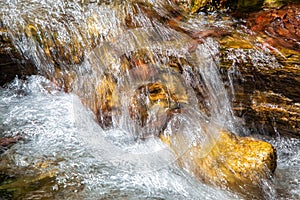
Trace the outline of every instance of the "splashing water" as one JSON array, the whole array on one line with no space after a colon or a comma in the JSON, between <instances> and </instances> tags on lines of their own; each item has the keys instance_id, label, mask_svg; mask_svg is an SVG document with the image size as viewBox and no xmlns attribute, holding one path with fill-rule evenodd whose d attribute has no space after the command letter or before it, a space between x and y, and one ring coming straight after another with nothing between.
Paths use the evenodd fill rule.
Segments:
<instances>
[{"instance_id":1,"label":"splashing water","mask_svg":"<svg viewBox=\"0 0 300 200\"><path fill-rule=\"evenodd\" d=\"M172 162L175 158L165 146L155 138L144 143L134 143L119 129L104 131L95 123L91 114L82 105L78 97L55 90L49 81L41 77L32 76L28 81L24 82L17 80L6 89L1 89L1 110L3 114L1 120L3 134L13 136L21 133L25 137L24 142L5 152L4 159L24 170L24 175L30 172L30 166L35 166L40 174L52 173L56 174L56 183L52 183L51 189L52 197L59 198L59 193L54 192L63 188L69 188L64 196L71 198L77 197L86 198L128 198L132 199L149 198L179 199L190 198L219 199L225 195L229 198L235 198L232 194L211 188L203 184L198 183L186 174L179 170ZM1 168L5 169L6 165L2 162ZM75 191L84 186L80 193ZM112 136L114 140L106 139ZM14 157L10 158L12 152ZM34 192L28 194L34 195ZM4 184L1 189L5 188Z\"/></svg>"},{"instance_id":2,"label":"splashing water","mask_svg":"<svg viewBox=\"0 0 300 200\"><path fill-rule=\"evenodd\" d=\"M12 83L0 90L0 105L1 137L21 137L21 141L3 153L0 167L5 171L9 171L17 181L8 181L0 187L0 191L12 188L22 188L15 194L19 197L25 193L27 198L36 197L47 197L51 199L70 198L98 199L241 199L238 195L200 183L190 175L179 169L176 163L177 157L156 137L162 129L171 135L175 129L183 134L182 145L187 148L196 141L202 146L201 155L206 156L219 136L219 130L226 129L239 134L242 128L237 126L237 119L233 114L228 96L218 71L219 44L211 38L203 39L195 33L212 25L205 17L200 15L184 21L176 21L171 11L175 5L161 1L154 3L150 1L121 1L97 3L88 3L72 1L40 1L28 0L19 2L15 1L0 1L1 15L1 26L16 47L26 59L31 60L45 78L38 76L31 76L25 81L17 79ZM140 109L138 97L145 101L149 113L141 116L134 109ZM287 151L295 156L294 170L297 166L299 156L294 154L297 144L291 144L291 148ZM295 186L300 181L296 178L290 186L295 198L300 189ZM45 186L33 188L22 184L22 178L33 185L42 182ZM279 178L281 184L293 175L288 173ZM229 22L223 21L214 23L215 27L227 26ZM161 98L153 100L152 92L161 95ZM14 169L22 171L21 175L13 174ZM288 162L282 162L282 169L288 166ZM180 154L186 152L185 148L180 150ZM279 149L279 153L284 152L286 148ZM278 147L284 144L273 142ZM63 92L58 88L62 88L70 94ZM100 95L94 95L96 90ZM184 111L179 114L178 109Z\"/></svg>"}]
</instances>

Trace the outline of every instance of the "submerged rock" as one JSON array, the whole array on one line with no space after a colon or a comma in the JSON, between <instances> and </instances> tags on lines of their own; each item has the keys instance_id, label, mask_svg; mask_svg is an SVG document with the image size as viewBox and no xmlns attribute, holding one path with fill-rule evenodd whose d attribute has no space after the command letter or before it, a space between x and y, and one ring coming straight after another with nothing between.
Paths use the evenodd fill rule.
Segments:
<instances>
[{"instance_id":1,"label":"submerged rock","mask_svg":"<svg viewBox=\"0 0 300 200\"><path fill-rule=\"evenodd\" d=\"M24 139L20 136L15 136L17 137L8 137L0 138L0 155L6 151L8 149L18 142L19 140L23 140Z\"/></svg>"},{"instance_id":2,"label":"submerged rock","mask_svg":"<svg viewBox=\"0 0 300 200\"><path fill-rule=\"evenodd\" d=\"M77 180L76 177L63 183L58 183L57 179L62 175L57 166L58 164L51 160L47 160L40 162L31 163L27 166L21 166L14 162L12 158L9 158L9 154L1 157L0 171L0 192L1 198L6 199L59 199L63 197L66 198L72 196L74 199L74 191L78 191L83 190L84 186L79 182L82 180ZM68 182L72 182L69 185Z\"/></svg>"}]
</instances>

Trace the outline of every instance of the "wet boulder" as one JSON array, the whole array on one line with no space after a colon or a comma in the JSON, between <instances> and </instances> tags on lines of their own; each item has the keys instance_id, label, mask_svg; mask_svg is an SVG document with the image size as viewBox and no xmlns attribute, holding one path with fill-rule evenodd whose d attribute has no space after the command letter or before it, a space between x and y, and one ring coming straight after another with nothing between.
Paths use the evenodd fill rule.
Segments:
<instances>
[{"instance_id":1,"label":"wet boulder","mask_svg":"<svg viewBox=\"0 0 300 200\"><path fill-rule=\"evenodd\" d=\"M263 62L262 65L258 66L253 65L253 61L258 59L257 51L250 49L238 50L234 48L223 52L228 56L222 63L223 67L222 71L224 80L228 85L228 89L234 91L232 98L233 108L237 116L244 118L247 126L250 129L252 133L260 133L270 135L274 135L278 134L282 135L286 135L294 137L299 137L300 130L299 101L300 99L299 94L299 88L300 72L299 67L295 64L280 65L276 59L272 61L275 57L267 53L263 55L267 57L261 57ZM242 56L238 57L230 57L232 51L237 52Z\"/></svg>"},{"instance_id":2,"label":"wet boulder","mask_svg":"<svg viewBox=\"0 0 300 200\"><path fill-rule=\"evenodd\" d=\"M197 112L187 106L191 100L188 95L188 91L181 82L175 82L173 77L169 80L165 80L164 84L155 82L144 85L137 89L131 99L130 110L132 119L140 126L145 127L152 132L156 131L162 141L168 145L178 158L178 164L184 169L191 173L201 181L222 187L226 186L231 189L238 192L243 193L251 191L251 195L258 197L264 193L260 191L261 185L264 181L270 181L270 177L274 172L276 168L276 151L272 145L266 142L248 137L239 137L227 131L221 130L217 133L209 128L208 125L199 118L200 128L203 132L198 136L205 141L198 142L192 138L198 135L186 133L185 126L192 127L198 130L189 120L185 121L185 116L190 116L185 112ZM179 131L185 129L185 133ZM160 80L164 80L161 76Z\"/></svg>"},{"instance_id":3,"label":"wet boulder","mask_svg":"<svg viewBox=\"0 0 300 200\"><path fill-rule=\"evenodd\" d=\"M175 153L178 157L178 161L181 166L199 179L205 182L222 187L228 187L233 190L252 198L261 198L262 193L261 188L262 183L270 181L269 176L276 170L276 151L273 146L266 142L247 137L240 137L221 129L220 135L216 140L214 145L208 150L203 151L203 146L196 142L184 147L180 146L182 137L179 133L174 133L171 135L167 135L161 134L160 137Z\"/></svg>"}]
</instances>

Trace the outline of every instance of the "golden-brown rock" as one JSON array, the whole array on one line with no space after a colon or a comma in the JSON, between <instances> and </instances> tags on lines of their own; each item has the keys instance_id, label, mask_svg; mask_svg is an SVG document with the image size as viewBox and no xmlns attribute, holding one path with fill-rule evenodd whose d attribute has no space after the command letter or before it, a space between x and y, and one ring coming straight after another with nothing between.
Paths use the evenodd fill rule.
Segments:
<instances>
[{"instance_id":1,"label":"golden-brown rock","mask_svg":"<svg viewBox=\"0 0 300 200\"><path fill-rule=\"evenodd\" d=\"M119 97L115 95L116 86L116 82L115 81L112 77L106 76L105 77L101 79L101 81L96 87L96 89L94 99L90 99L92 104L94 105L90 105L90 106L96 115L99 123L102 127L107 127L111 125L112 121L112 114L113 110L117 110L117 107L119 107Z\"/></svg>"},{"instance_id":2,"label":"golden-brown rock","mask_svg":"<svg viewBox=\"0 0 300 200\"><path fill-rule=\"evenodd\" d=\"M259 119L262 124L267 127L272 128L270 122L276 123L275 127L282 131L289 133L296 133L300 131L300 104L294 102L290 99L280 94L269 91L262 92L260 91L255 91L253 95L252 94L251 108L253 111L256 118Z\"/></svg>"},{"instance_id":3,"label":"golden-brown rock","mask_svg":"<svg viewBox=\"0 0 300 200\"><path fill-rule=\"evenodd\" d=\"M170 146L173 151L177 154L181 152L178 160L180 165L201 180L222 187L226 186L238 192L242 192L247 189L252 188L254 191L259 189L259 185L263 179L268 179L268 176L275 171L276 165L276 152L273 146L266 142L247 137L240 137L225 131L221 131L220 136L215 143L215 145L205 154L199 152L204 152L200 144L192 144L186 147L186 151L182 154L182 150L178 150L184 148L177 145L181 143L175 142L180 136L175 134L170 136L161 134L160 137L164 143Z\"/></svg>"},{"instance_id":4,"label":"golden-brown rock","mask_svg":"<svg viewBox=\"0 0 300 200\"><path fill-rule=\"evenodd\" d=\"M185 87L181 79L173 74L169 73L161 73L155 77L159 82L152 82L144 84L138 87L134 92L134 94L131 99L131 103L129 108L131 117L138 124L143 127L148 123L152 123L152 125L159 129L163 127L172 113L177 112L181 105L189 102L189 98Z\"/></svg>"},{"instance_id":5,"label":"golden-brown rock","mask_svg":"<svg viewBox=\"0 0 300 200\"><path fill-rule=\"evenodd\" d=\"M278 134L299 137L300 125L299 115L300 87L294 87L300 84L299 52L283 47L274 48L270 46L257 35L244 37L246 36L237 34L224 37L220 42L223 54L221 62L221 67L223 71L224 80L231 83L234 90L233 104L233 108L237 116L243 117L248 127L254 132L258 132L270 135ZM229 76L231 80L227 80ZM268 47L267 51L265 47Z\"/></svg>"}]
</instances>

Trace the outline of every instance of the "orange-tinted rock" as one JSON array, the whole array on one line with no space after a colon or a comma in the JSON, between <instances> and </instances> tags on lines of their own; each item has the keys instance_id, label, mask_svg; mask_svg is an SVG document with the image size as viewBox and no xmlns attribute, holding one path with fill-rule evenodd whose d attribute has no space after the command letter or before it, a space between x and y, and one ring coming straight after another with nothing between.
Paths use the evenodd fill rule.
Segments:
<instances>
[{"instance_id":1,"label":"orange-tinted rock","mask_svg":"<svg viewBox=\"0 0 300 200\"><path fill-rule=\"evenodd\" d=\"M296 51L300 51L300 46L299 42L300 38L300 20L299 16L300 12L300 4L291 4L278 9L273 9L260 11L255 13L251 13L247 18L247 22L246 25L253 31L259 34L264 34L266 42L270 44L275 47L282 47L292 49Z\"/></svg>"}]
</instances>

